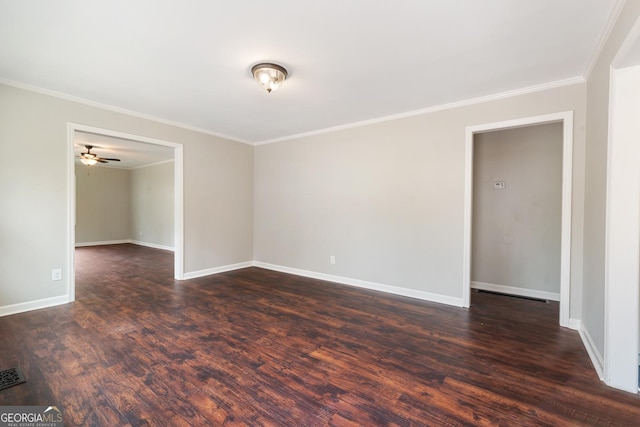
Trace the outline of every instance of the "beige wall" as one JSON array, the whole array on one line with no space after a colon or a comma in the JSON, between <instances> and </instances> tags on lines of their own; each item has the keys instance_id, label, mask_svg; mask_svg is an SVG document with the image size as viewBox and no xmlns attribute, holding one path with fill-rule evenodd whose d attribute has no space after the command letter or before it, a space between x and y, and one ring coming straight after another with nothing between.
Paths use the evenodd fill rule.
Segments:
<instances>
[{"instance_id":1,"label":"beige wall","mask_svg":"<svg viewBox=\"0 0 640 427\"><path fill-rule=\"evenodd\" d=\"M254 256L257 261L315 272L394 286L462 299L465 131L468 126L564 111L574 111L573 227L572 250L571 317L578 316L581 295L582 213L583 199L586 84L577 84L484 103L256 147L254 191ZM329 264L329 255L336 255L336 265Z\"/></svg>"},{"instance_id":2,"label":"beige wall","mask_svg":"<svg viewBox=\"0 0 640 427\"><path fill-rule=\"evenodd\" d=\"M156 165L129 170L96 166L89 167L76 165L76 244L84 244L118 241L124 240L166 248L174 248L174 207L175 203L174 180L174 163L172 161Z\"/></svg>"},{"instance_id":3,"label":"beige wall","mask_svg":"<svg viewBox=\"0 0 640 427\"><path fill-rule=\"evenodd\" d=\"M80 166L75 167L76 179L76 243L97 242L123 240L129 240L131 236L131 178L129 170L111 168Z\"/></svg>"},{"instance_id":4,"label":"beige wall","mask_svg":"<svg viewBox=\"0 0 640 427\"><path fill-rule=\"evenodd\" d=\"M0 211L0 241L2 246L0 260L0 308L16 304L24 304L48 298L63 297L67 294L69 255L68 246L71 233L67 225L67 216L70 203L67 182L68 151L67 126L70 122L184 144L184 268L188 273L252 260L253 147L218 137L193 131L0 84L0 192L2 203ZM52 268L63 268L63 281L51 282ZM29 152L36 154L24 161Z\"/></svg>"},{"instance_id":5,"label":"beige wall","mask_svg":"<svg viewBox=\"0 0 640 427\"><path fill-rule=\"evenodd\" d=\"M472 281L493 285L505 286L560 294L560 267L563 123L554 123L478 134L474 137L474 174L472 242ZM497 190L493 186L496 181L506 182L505 188Z\"/></svg>"},{"instance_id":6,"label":"beige wall","mask_svg":"<svg viewBox=\"0 0 640 427\"><path fill-rule=\"evenodd\" d=\"M600 355L604 355L604 322L605 316L604 305L605 227L607 159L609 89L610 67L615 55L635 22L640 15L640 1L627 1L615 26L587 82L587 132L585 165L586 169L584 215L584 280L583 313L582 319L584 326Z\"/></svg>"},{"instance_id":7,"label":"beige wall","mask_svg":"<svg viewBox=\"0 0 640 427\"><path fill-rule=\"evenodd\" d=\"M174 161L131 170L131 239L142 243L169 247L174 247L174 201L175 197L174 186Z\"/></svg>"}]
</instances>

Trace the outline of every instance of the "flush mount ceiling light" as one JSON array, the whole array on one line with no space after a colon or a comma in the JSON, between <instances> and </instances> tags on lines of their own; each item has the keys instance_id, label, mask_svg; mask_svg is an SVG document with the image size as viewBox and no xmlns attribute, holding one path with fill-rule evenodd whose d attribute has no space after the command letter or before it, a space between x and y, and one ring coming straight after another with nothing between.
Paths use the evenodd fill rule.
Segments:
<instances>
[{"instance_id":1,"label":"flush mount ceiling light","mask_svg":"<svg viewBox=\"0 0 640 427\"><path fill-rule=\"evenodd\" d=\"M254 78L258 84L270 93L279 88L288 76L287 70L279 65L271 63L261 63L253 66L251 71Z\"/></svg>"}]
</instances>

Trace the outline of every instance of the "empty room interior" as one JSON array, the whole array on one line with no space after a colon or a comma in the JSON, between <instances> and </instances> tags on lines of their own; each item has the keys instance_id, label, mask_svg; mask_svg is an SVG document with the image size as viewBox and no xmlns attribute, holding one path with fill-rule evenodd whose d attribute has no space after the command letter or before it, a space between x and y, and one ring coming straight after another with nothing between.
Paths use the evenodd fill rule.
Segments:
<instances>
[{"instance_id":1,"label":"empty room interior","mask_svg":"<svg viewBox=\"0 0 640 427\"><path fill-rule=\"evenodd\" d=\"M360 0L314 2L80 1L0 0L0 340L0 424L29 407L46 415L54 409L66 425L434 426L442 425L637 425L640 419L640 143L640 0L484 0L371 2Z\"/></svg>"}]
</instances>

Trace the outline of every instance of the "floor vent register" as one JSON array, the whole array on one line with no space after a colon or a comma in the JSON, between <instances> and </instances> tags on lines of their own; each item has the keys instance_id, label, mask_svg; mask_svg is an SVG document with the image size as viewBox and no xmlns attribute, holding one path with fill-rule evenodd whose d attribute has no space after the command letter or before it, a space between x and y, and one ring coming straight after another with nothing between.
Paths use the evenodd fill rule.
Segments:
<instances>
[{"instance_id":1,"label":"floor vent register","mask_svg":"<svg viewBox=\"0 0 640 427\"><path fill-rule=\"evenodd\" d=\"M0 390L2 390L16 385L21 384L26 382L20 368L16 367L17 368L12 368L0 371Z\"/></svg>"}]
</instances>

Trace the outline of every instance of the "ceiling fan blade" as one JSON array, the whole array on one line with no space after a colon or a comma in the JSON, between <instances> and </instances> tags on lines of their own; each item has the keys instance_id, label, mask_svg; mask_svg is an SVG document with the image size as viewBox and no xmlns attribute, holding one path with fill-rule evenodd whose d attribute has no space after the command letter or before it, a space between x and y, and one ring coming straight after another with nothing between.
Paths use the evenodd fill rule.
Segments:
<instances>
[{"instance_id":1,"label":"ceiling fan blade","mask_svg":"<svg viewBox=\"0 0 640 427\"><path fill-rule=\"evenodd\" d=\"M99 158L94 160L98 161L96 162L103 163L107 163L109 162L103 159Z\"/></svg>"},{"instance_id":2,"label":"ceiling fan blade","mask_svg":"<svg viewBox=\"0 0 640 427\"><path fill-rule=\"evenodd\" d=\"M100 157L100 159L110 161L120 161L120 159L112 158L104 158Z\"/></svg>"}]
</instances>

